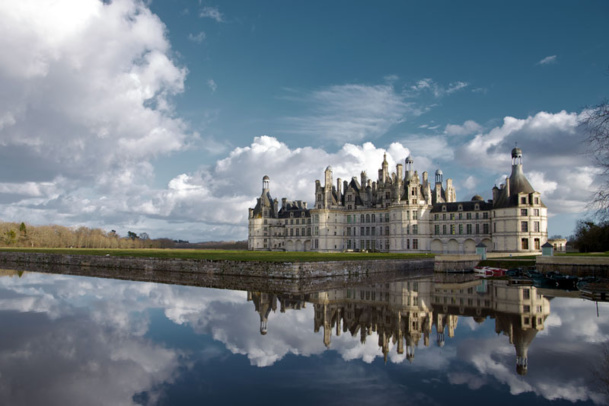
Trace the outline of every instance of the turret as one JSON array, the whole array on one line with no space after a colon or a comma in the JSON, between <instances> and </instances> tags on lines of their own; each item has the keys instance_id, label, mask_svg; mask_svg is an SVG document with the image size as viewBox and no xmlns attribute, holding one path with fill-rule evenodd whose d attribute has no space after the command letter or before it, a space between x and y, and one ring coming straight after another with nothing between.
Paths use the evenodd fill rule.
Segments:
<instances>
[{"instance_id":1,"label":"turret","mask_svg":"<svg viewBox=\"0 0 609 406\"><path fill-rule=\"evenodd\" d=\"M382 178L383 182L386 182L389 175L388 164L386 157L386 152L384 155L384 159L382 165Z\"/></svg>"}]
</instances>

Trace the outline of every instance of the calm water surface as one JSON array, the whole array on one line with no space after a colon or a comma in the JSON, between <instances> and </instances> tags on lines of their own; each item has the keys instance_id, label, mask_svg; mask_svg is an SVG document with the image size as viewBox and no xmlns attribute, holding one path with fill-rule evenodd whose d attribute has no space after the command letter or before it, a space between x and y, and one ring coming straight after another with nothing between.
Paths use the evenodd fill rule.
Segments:
<instances>
[{"instance_id":1,"label":"calm water surface","mask_svg":"<svg viewBox=\"0 0 609 406\"><path fill-rule=\"evenodd\" d=\"M600 377L608 377L604 364L609 333L609 305L564 296L566 292L538 290L530 286L510 286L504 281L479 280L446 282L434 276L303 294L238 291L72 276L0 270L0 405L112 405L263 404L270 405L329 404L413 405L464 404L606 404Z\"/></svg>"}]
</instances>

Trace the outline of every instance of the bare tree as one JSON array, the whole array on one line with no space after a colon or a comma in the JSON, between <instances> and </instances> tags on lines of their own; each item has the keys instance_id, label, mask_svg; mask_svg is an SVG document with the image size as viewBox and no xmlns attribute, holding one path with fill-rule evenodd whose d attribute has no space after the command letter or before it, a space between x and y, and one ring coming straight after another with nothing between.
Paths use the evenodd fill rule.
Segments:
<instances>
[{"instance_id":1,"label":"bare tree","mask_svg":"<svg viewBox=\"0 0 609 406\"><path fill-rule=\"evenodd\" d=\"M592 201L589 206L596 210L598 217L603 220L609 219L609 101L605 101L595 107L587 110L584 114L580 123L584 128L588 134L587 141L590 151L602 173L603 180Z\"/></svg>"}]
</instances>

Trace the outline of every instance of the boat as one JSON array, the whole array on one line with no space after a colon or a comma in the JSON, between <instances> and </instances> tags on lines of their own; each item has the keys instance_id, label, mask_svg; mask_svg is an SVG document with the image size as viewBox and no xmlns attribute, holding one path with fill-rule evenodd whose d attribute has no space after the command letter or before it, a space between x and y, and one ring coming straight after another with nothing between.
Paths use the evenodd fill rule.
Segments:
<instances>
[{"instance_id":1,"label":"boat","mask_svg":"<svg viewBox=\"0 0 609 406\"><path fill-rule=\"evenodd\" d=\"M546 278L554 282L557 288L565 290L577 290L577 285L579 278L575 276L571 275L562 274L556 271L552 271L545 274Z\"/></svg>"},{"instance_id":2,"label":"boat","mask_svg":"<svg viewBox=\"0 0 609 406\"><path fill-rule=\"evenodd\" d=\"M502 268L497 268L485 266L479 267L481 266L476 266L473 270L476 275L483 277L501 277L506 275L507 270Z\"/></svg>"}]
</instances>

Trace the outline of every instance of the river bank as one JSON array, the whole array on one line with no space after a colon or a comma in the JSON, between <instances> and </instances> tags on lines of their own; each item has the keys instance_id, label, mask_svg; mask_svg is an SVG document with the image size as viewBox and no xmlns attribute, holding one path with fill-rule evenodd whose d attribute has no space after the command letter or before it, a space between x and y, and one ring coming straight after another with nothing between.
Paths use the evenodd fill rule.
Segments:
<instances>
[{"instance_id":1,"label":"river bank","mask_svg":"<svg viewBox=\"0 0 609 406\"><path fill-rule=\"evenodd\" d=\"M37 265L50 268L59 266L76 267L88 267L127 271L140 271L152 273L159 272L177 272L242 277L256 277L298 280L302 279L347 276L368 275L391 272L432 270L434 262L433 258L419 259L390 259L343 261L293 262L239 261L224 260L220 261L189 259L127 257L59 254L28 252L0 252L0 265L14 264Z\"/></svg>"}]
</instances>

